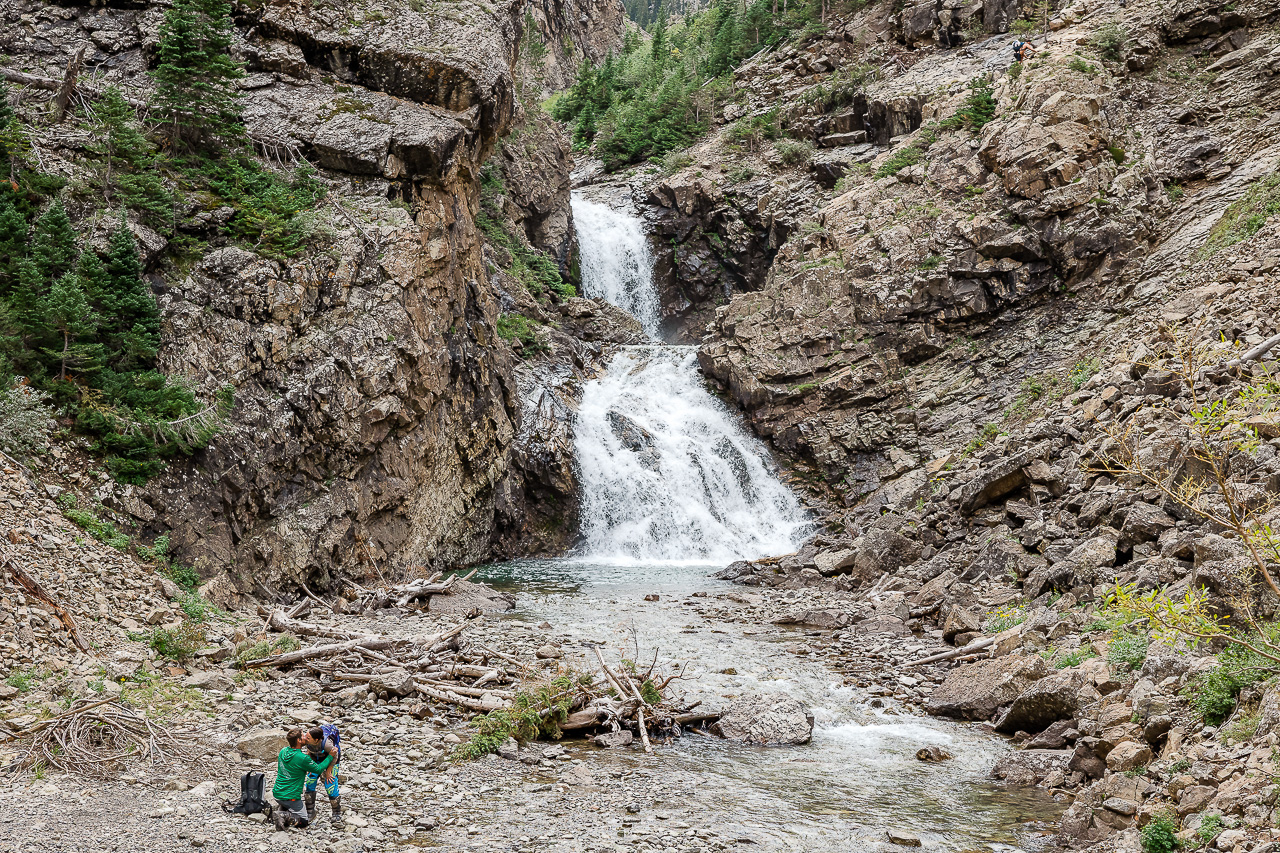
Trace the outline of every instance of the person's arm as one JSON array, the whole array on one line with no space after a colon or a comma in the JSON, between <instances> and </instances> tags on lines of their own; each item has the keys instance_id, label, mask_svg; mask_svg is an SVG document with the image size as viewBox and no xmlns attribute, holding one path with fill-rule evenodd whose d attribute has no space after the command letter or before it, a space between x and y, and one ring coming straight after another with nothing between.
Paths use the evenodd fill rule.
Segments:
<instances>
[{"instance_id":1,"label":"person's arm","mask_svg":"<svg viewBox=\"0 0 1280 853\"><path fill-rule=\"evenodd\" d=\"M307 772L312 772L317 774L321 774L334 762L334 755L327 755L322 762L316 762L303 752L302 756L307 765Z\"/></svg>"},{"instance_id":2,"label":"person's arm","mask_svg":"<svg viewBox=\"0 0 1280 853\"><path fill-rule=\"evenodd\" d=\"M330 764L327 770L320 776L325 782L329 782L332 778L338 759L338 751L336 745L330 740L325 741L325 750L329 756Z\"/></svg>"}]
</instances>

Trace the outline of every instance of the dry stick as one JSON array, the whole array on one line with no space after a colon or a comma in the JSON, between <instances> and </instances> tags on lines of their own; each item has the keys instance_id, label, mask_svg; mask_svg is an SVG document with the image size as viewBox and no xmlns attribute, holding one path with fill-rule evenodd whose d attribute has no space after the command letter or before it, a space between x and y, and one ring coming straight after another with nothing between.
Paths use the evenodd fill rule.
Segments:
<instances>
[{"instance_id":1,"label":"dry stick","mask_svg":"<svg viewBox=\"0 0 1280 853\"><path fill-rule=\"evenodd\" d=\"M1233 367L1249 361L1258 361L1268 352L1275 347L1280 344L1280 333L1264 341L1238 358L1228 361L1223 364L1224 367Z\"/></svg>"},{"instance_id":2,"label":"dry stick","mask_svg":"<svg viewBox=\"0 0 1280 853\"><path fill-rule=\"evenodd\" d=\"M415 681L415 688L421 693L431 698L465 707L472 710L485 712L497 710L493 705L449 691L438 690L427 684ZM505 701L502 706L505 707Z\"/></svg>"},{"instance_id":3,"label":"dry stick","mask_svg":"<svg viewBox=\"0 0 1280 853\"><path fill-rule=\"evenodd\" d=\"M313 647L279 655L247 661L245 669L259 668L266 666L284 666L305 661L312 658L333 656L357 649L363 645L373 648L389 648L408 641L400 639L385 638L373 635L363 638L359 638L335 645Z\"/></svg>"},{"instance_id":4,"label":"dry stick","mask_svg":"<svg viewBox=\"0 0 1280 853\"><path fill-rule=\"evenodd\" d=\"M598 646L592 646L593 650L602 668L606 677L618 693L619 699L625 699L628 693L623 687L620 680L613 674L605 662Z\"/></svg>"},{"instance_id":5,"label":"dry stick","mask_svg":"<svg viewBox=\"0 0 1280 853\"><path fill-rule=\"evenodd\" d=\"M70 613L51 595L42 588L36 580L20 567L6 546L0 544L0 562L27 592L50 607L63 625L77 647L83 652L89 653L89 649L81 637Z\"/></svg>"},{"instance_id":6,"label":"dry stick","mask_svg":"<svg viewBox=\"0 0 1280 853\"><path fill-rule=\"evenodd\" d=\"M955 658L975 652L995 644L998 638L993 636L974 641L961 648L913 661L905 662L900 666L905 667L916 666Z\"/></svg>"}]
</instances>

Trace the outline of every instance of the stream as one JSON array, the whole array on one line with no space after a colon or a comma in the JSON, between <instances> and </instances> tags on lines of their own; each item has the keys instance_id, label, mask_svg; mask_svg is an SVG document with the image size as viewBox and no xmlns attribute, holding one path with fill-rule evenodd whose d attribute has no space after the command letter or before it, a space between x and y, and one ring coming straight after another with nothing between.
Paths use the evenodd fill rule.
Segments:
<instances>
[{"instance_id":1,"label":"stream","mask_svg":"<svg viewBox=\"0 0 1280 853\"><path fill-rule=\"evenodd\" d=\"M732 621L696 612L688 604L744 591L711 576L730 561L795 551L813 527L797 497L780 481L765 446L746 431L737 416L704 388L693 348L655 344L620 349L604 376L586 384L575 423L575 450L582 489L582 531L577 549L562 559L521 561L487 566L480 577L517 597L517 609L506 618L529 626L549 621L571 646L596 644L640 661L687 662L689 678L676 684L685 697L720 707L739 694L784 692L808 704L816 719L813 741L802 747L756 749L690 733L649 756L631 751L573 747L591 753L592 765L697 778L702 821L772 850L846 851L886 841L885 830L915 832L927 850L1030 850L1055 823L1061 809L1042 792L999 788L986 777L1006 743L977 727L939 720L843 685L843 676L789 651L806 633ZM584 290L633 312L656 338L658 310L647 243L639 220L575 194L573 208L581 247ZM918 762L914 752L924 745L941 745L955 757L939 763Z\"/></svg>"}]
</instances>

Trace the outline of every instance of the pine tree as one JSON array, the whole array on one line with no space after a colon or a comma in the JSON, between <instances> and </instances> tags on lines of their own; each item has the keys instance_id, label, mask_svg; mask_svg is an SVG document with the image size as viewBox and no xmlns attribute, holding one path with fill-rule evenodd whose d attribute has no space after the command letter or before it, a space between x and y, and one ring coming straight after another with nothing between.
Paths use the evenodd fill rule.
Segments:
<instances>
[{"instance_id":1,"label":"pine tree","mask_svg":"<svg viewBox=\"0 0 1280 853\"><path fill-rule=\"evenodd\" d=\"M52 281L72 269L75 263L77 255L75 231L65 210L60 201L56 200L37 221L32 244L32 257L41 275L48 281Z\"/></svg>"},{"instance_id":2,"label":"pine tree","mask_svg":"<svg viewBox=\"0 0 1280 853\"><path fill-rule=\"evenodd\" d=\"M98 120L98 139L92 148L103 170L103 195L108 204L115 198L131 208L140 211L151 223L162 223L172 218L174 200L157 172L160 158L143 133L132 108L114 86L104 91L96 112Z\"/></svg>"},{"instance_id":3,"label":"pine tree","mask_svg":"<svg viewBox=\"0 0 1280 853\"><path fill-rule=\"evenodd\" d=\"M159 347L160 311L154 298L142 277L143 266L132 236L123 225L112 235L105 265L107 295L101 301L101 310L108 319L103 328L109 358L118 369L133 369L152 366Z\"/></svg>"},{"instance_id":4,"label":"pine tree","mask_svg":"<svg viewBox=\"0 0 1280 853\"><path fill-rule=\"evenodd\" d=\"M172 142L179 148L209 150L220 146L234 147L243 139L244 130L236 81L244 76L243 66L231 56L232 30L229 0L175 0L160 28L156 67L152 73L156 86L155 105L167 128Z\"/></svg>"},{"instance_id":5,"label":"pine tree","mask_svg":"<svg viewBox=\"0 0 1280 853\"><path fill-rule=\"evenodd\" d=\"M0 197L0 294L7 294L17 281L17 268L19 260L25 255L28 232L27 220L7 198Z\"/></svg>"},{"instance_id":6,"label":"pine tree","mask_svg":"<svg viewBox=\"0 0 1280 853\"><path fill-rule=\"evenodd\" d=\"M660 3L655 15L656 20L651 41L651 57L657 65L661 68L670 51L666 43L666 14L664 5Z\"/></svg>"},{"instance_id":7,"label":"pine tree","mask_svg":"<svg viewBox=\"0 0 1280 853\"><path fill-rule=\"evenodd\" d=\"M26 141L19 118L9 102L8 85L0 79L0 166L12 182L16 162L26 150Z\"/></svg>"},{"instance_id":8,"label":"pine tree","mask_svg":"<svg viewBox=\"0 0 1280 853\"><path fill-rule=\"evenodd\" d=\"M42 305L45 323L60 336L61 348L45 348L45 354L59 360L59 380L66 380L68 367L87 371L96 367L101 351L101 345L84 340L96 330L97 318L91 308L82 282L77 274L69 273L58 278L53 284Z\"/></svg>"}]
</instances>

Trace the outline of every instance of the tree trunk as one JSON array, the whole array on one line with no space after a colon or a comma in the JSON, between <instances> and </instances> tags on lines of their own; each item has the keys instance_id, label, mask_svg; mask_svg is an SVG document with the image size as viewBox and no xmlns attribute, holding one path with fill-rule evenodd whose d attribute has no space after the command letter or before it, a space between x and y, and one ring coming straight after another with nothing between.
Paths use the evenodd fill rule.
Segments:
<instances>
[{"instance_id":1,"label":"tree trunk","mask_svg":"<svg viewBox=\"0 0 1280 853\"><path fill-rule=\"evenodd\" d=\"M54 123L59 123L65 118L71 95L75 88L86 47L82 44L80 47L68 62L63 79L54 99Z\"/></svg>"}]
</instances>

